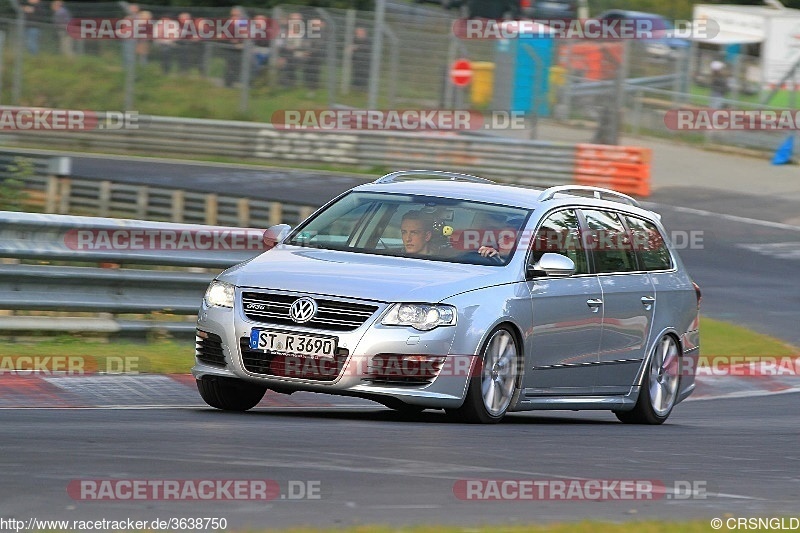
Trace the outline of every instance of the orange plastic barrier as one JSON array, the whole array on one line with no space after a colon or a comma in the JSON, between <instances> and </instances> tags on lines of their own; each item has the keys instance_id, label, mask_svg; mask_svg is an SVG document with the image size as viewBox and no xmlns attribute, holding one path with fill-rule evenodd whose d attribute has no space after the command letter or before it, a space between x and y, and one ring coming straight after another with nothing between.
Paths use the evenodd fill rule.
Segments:
<instances>
[{"instance_id":1,"label":"orange plastic barrier","mask_svg":"<svg viewBox=\"0 0 800 533\"><path fill-rule=\"evenodd\" d=\"M650 196L650 166L652 154L651 149L639 147L587 144L578 144L576 154L576 164L574 172L574 179L576 184L609 188L624 193L642 197Z\"/></svg>"}]
</instances>

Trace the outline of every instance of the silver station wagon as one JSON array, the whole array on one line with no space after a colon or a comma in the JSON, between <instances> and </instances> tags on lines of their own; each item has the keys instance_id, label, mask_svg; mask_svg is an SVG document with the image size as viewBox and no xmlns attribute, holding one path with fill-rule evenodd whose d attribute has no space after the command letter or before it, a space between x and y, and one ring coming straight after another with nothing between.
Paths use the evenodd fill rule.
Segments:
<instances>
[{"instance_id":1,"label":"silver station wagon","mask_svg":"<svg viewBox=\"0 0 800 533\"><path fill-rule=\"evenodd\" d=\"M293 230L284 224L269 229L276 245L259 256L224 271L208 287L198 317L194 373L202 399L217 409L244 411L256 406L268 389L282 393L309 391L367 398L406 413L438 408L466 422L498 423L507 412L539 409L612 410L622 422L660 424L668 418L674 406L692 393L699 348L698 324L700 291L687 274L656 214L639 206L635 199L611 190L581 186L560 186L539 190L501 185L474 176L438 171L400 171L339 195Z\"/></svg>"}]
</instances>

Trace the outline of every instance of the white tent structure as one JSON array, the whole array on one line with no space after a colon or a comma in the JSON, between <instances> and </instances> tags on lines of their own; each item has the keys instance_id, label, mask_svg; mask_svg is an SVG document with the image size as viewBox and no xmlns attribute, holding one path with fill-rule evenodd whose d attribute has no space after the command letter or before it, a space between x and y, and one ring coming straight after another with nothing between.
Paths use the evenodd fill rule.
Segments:
<instances>
[{"instance_id":1,"label":"white tent structure","mask_svg":"<svg viewBox=\"0 0 800 533\"><path fill-rule=\"evenodd\" d=\"M698 4L694 6L693 17L696 27L704 25L709 28L709 32L695 31L692 39L699 43L706 43L723 47L732 44L747 44L760 43L760 85L762 89L774 88L779 84L786 83L786 77L800 60L800 9L785 8L776 2L772 5L764 6Z\"/></svg>"}]
</instances>

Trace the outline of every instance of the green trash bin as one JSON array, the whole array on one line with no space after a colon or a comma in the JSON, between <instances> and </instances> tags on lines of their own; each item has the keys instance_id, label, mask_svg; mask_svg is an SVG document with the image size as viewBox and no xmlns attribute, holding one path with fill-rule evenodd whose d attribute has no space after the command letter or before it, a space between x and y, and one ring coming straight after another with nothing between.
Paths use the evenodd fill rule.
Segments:
<instances>
[{"instance_id":1,"label":"green trash bin","mask_svg":"<svg viewBox=\"0 0 800 533\"><path fill-rule=\"evenodd\" d=\"M471 103L475 106L480 106L487 105L491 102L493 94L494 74L495 64L492 62L471 62L473 73L470 93Z\"/></svg>"}]
</instances>

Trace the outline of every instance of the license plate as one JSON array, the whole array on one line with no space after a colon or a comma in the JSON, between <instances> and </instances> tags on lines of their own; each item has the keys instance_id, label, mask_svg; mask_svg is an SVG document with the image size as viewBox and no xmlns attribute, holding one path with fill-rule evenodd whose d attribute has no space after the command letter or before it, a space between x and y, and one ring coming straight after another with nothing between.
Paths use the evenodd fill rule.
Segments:
<instances>
[{"instance_id":1,"label":"license plate","mask_svg":"<svg viewBox=\"0 0 800 533\"><path fill-rule=\"evenodd\" d=\"M250 336L250 349L275 354L288 355L317 358L334 358L337 347L337 338L266 330L252 329Z\"/></svg>"}]
</instances>

